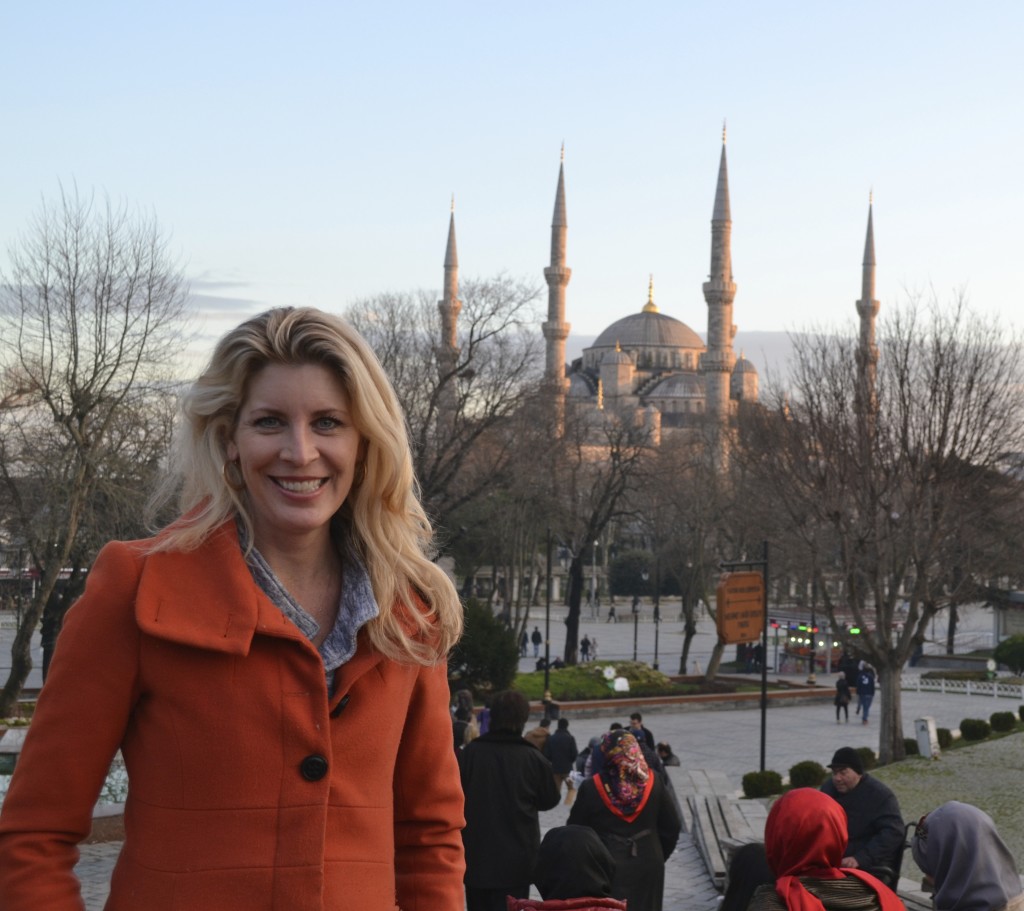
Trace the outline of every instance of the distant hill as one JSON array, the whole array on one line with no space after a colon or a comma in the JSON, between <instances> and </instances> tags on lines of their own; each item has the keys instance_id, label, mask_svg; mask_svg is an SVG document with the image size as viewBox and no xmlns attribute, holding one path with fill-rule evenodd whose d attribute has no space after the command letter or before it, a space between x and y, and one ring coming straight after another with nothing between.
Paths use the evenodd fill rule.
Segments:
<instances>
[{"instance_id":1,"label":"distant hill","mask_svg":"<svg viewBox=\"0 0 1024 911\"><path fill-rule=\"evenodd\" d=\"M782 331L741 331L737 332L734 342L734 349L738 357L741 353L757 367L762 386L766 383L769 373L775 378L784 379L788 374L788 362L792 349L790 334ZM566 356L568 363L581 357L584 349L592 345L596 339L596 335L584 336L570 335L566 343ZM699 336L706 341L706 333L700 332Z\"/></svg>"}]
</instances>

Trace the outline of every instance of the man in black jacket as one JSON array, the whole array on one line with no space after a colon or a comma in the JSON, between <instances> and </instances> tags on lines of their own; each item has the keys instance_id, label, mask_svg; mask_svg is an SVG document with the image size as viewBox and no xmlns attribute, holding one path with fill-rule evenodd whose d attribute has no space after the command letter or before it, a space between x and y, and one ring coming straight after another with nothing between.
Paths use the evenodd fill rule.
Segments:
<instances>
[{"instance_id":1,"label":"man in black jacket","mask_svg":"<svg viewBox=\"0 0 1024 911\"><path fill-rule=\"evenodd\" d=\"M904 824L896 796L888 786L866 773L860 756L852 747L843 747L836 751L829 766L832 776L822 785L821 790L839 803L847 813L849 841L841 866L863 869L892 886L900 870L904 840Z\"/></svg>"},{"instance_id":2,"label":"man in black jacket","mask_svg":"<svg viewBox=\"0 0 1024 911\"><path fill-rule=\"evenodd\" d=\"M551 809L558 803L560 795L550 763L541 752L521 736L529 714L529 703L520 693L504 691L494 695L491 704L490 731L465 746L459 755L461 777L465 800L466 826L462 833L467 864L465 878L467 911L506 911L505 896L528 899L533 866L540 841L539 811Z\"/></svg>"},{"instance_id":3,"label":"man in black jacket","mask_svg":"<svg viewBox=\"0 0 1024 911\"><path fill-rule=\"evenodd\" d=\"M577 745L574 737L569 732L569 723L567 718L559 718L557 724L557 730L549 736L543 747L543 753L551 763L555 782L560 794L563 781L567 784L567 791L565 799L565 805L571 805L575 797L575 787L571 776L578 753Z\"/></svg>"}]
</instances>

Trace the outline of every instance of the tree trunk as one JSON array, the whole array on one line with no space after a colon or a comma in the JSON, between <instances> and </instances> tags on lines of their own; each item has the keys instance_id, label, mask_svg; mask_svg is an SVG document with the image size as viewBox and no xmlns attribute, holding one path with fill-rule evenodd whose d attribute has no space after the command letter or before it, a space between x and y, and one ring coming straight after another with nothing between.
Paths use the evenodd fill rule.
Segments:
<instances>
[{"instance_id":1,"label":"tree trunk","mask_svg":"<svg viewBox=\"0 0 1024 911\"><path fill-rule=\"evenodd\" d=\"M21 623L12 644L11 651L11 669L0 696L0 717L9 717L15 715L18 701L28 676L32 669L31 644L32 638L42 616L44 607L54 590L59 572L60 561L54 561L54 564L46 569L41 580L35 596L21 615Z\"/></svg>"},{"instance_id":2,"label":"tree trunk","mask_svg":"<svg viewBox=\"0 0 1024 911\"><path fill-rule=\"evenodd\" d=\"M880 691L878 698L879 708L878 716L879 722L879 764L886 765L904 759L906 754L902 722L902 710L901 671L883 664L877 668L878 676L877 686Z\"/></svg>"},{"instance_id":3,"label":"tree trunk","mask_svg":"<svg viewBox=\"0 0 1024 911\"><path fill-rule=\"evenodd\" d=\"M581 555L577 554L573 558L569 571L568 612L565 622L566 628L566 638L563 659L567 665L576 665L579 633L580 608L583 585L583 567Z\"/></svg>"},{"instance_id":4,"label":"tree trunk","mask_svg":"<svg viewBox=\"0 0 1024 911\"><path fill-rule=\"evenodd\" d=\"M697 631L696 626L691 617L687 617L684 627L684 636L680 661L680 674L686 674L689 653L692 641Z\"/></svg>"},{"instance_id":5,"label":"tree trunk","mask_svg":"<svg viewBox=\"0 0 1024 911\"><path fill-rule=\"evenodd\" d=\"M954 655L956 631L959 617L955 602L951 601L949 608L949 612L946 647L946 655Z\"/></svg>"},{"instance_id":6,"label":"tree trunk","mask_svg":"<svg viewBox=\"0 0 1024 911\"><path fill-rule=\"evenodd\" d=\"M725 650L725 644L719 640L714 647L708 663L708 667L705 674L705 681L712 682L716 676Z\"/></svg>"}]
</instances>

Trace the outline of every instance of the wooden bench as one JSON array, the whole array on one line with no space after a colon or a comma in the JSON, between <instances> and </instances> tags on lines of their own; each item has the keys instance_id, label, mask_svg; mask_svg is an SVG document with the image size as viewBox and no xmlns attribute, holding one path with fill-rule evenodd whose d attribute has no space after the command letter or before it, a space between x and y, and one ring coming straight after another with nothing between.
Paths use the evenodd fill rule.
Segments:
<instances>
[{"instance_id":1,"label":"wooden bench","mask_svg":"<svg viewBox=\"0 0 1024 911\"><path fill-rule=\"evenodd\" d=\"M724 889L728 865L734 850L741 845L753 841L762 841L767 812L763 804L755 800L742 800L736 796L736 789L724 773L714 770L697 769L685 770L669 767L669 774L679 798L685 827L692 837L716 887Z\"/></svg>"}]
</instances>

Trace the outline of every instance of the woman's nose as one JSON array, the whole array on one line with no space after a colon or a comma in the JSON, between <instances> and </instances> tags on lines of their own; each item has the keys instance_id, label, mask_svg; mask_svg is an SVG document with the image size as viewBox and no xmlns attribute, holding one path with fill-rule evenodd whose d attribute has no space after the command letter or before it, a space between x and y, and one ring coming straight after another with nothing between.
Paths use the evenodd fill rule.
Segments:
<instances>
[{"instance_id":1,"label":"woman's nose","mask_svg":"<svg viewBox=\"0 0 1024 911\"><path fill-rule=\"evenodd\" d=\"M308 427L296 426L289 433L282 452L282 458L295 464L302 465L307 464L317 458L318 452L314 437Z\"/></svg>"}]
</instances>

